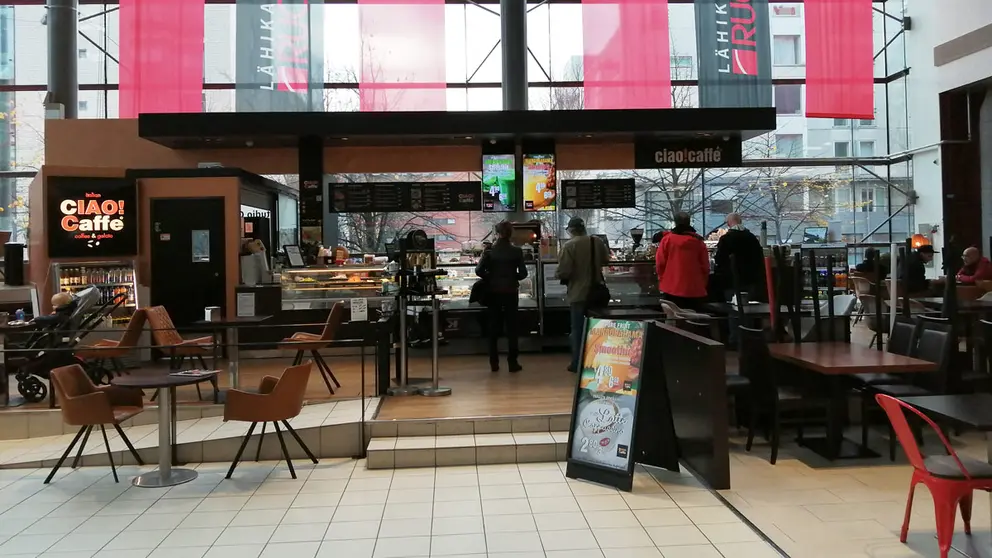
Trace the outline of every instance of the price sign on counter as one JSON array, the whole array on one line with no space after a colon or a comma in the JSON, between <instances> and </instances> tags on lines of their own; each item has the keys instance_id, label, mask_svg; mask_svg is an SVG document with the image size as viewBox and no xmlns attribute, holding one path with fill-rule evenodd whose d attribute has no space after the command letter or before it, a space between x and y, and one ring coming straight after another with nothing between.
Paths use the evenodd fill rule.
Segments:
<instances>
[{"instance_id":1,"label":"price sign on counter","mask_svg":"<svg viewBox=\"0 0 992 558\"><path fill-rule=\"evenodd\" d=\"M351 315L350 321L368 321L368 299L364 298L353 298L350 303Z\"/></svg>"}]
</instances>

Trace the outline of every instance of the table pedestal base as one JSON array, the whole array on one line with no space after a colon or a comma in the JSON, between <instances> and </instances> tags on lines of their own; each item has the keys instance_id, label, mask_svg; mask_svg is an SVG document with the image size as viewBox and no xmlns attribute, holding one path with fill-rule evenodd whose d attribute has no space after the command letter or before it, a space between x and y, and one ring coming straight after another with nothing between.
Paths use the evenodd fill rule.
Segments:
<instances>
[{"instance_id":1,"label":"table pedestal base","mask_svg":"<svg viewBox=\"0 0 992 558\"><path fill-rule=\"evenodd\" d=\"M810 450L824 458L830 460L859 459L879 458L880 454L872 450L845 438L841 440L839 455L832 456L825 437L804 437L800 445Z\"/></svg>"},{"instance_id":2,"label":"table pedestal base","mask_svg":"<svg viewBox=\"0 0 992 558\"><path fill-rule=\"evenodd\" d=\"M167 476L163 476L159 470L154 471L137 476L132 480L132 484L137 487L148 488L158 488L175 486L189 482L197 478L198 474L196 470L181 468L172 468Z\"/></svg>"}]
</instances>

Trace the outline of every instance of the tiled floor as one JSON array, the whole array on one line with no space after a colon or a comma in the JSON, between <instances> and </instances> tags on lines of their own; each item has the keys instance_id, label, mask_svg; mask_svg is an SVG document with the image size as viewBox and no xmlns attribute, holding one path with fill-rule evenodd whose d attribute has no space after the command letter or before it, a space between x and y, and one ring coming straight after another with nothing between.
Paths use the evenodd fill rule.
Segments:
<instances>
[{"instance_id":1,"label":"tiled floor","mask_svg":"<svg viewBox=\"0 0 992 558\"><path fill-rule=\"evenodd\" d=\"M355 460L326 460L312 468L299 467L300 478L292 481L284 467L276 463L246 464L239 468L234 480L223 480L225 464L201 465L198 480L172 489L141 489L113 482L105 468L88 468L66 472L47 487L41 483L46 470L0 470L0 556L83 558L277 558L394 558L439 556L489 558L772 558L779 555L689 475L638 470L633 493L625 494L601 486L565 479L560 463L374 471ZM139 469L125 468L129 476Z\"/></svg>"},{"instance_id":2,"label":"tiled floor","mask_svg":"<svg viewBox=\"0 0 992 558\"><path fill-rule=\"evenodd\" d=\"M75 435L74 431L70 434L15 440L0 440L0 465L44 461L60 457ZM357 423L361 421L361 400L353 400L306 405L298 416L289 421L297 430L313 427ZM177 442L181 444L200 442L225 438L238 438L244 436L248 426L241 422L224 423L222 416L211 417L177 422ZM124 428L125 433L137 449L158 447L158 429L156 423ZM97 436L91 436L83 455L104 455L105 449L97 431ZM113 452L126 451L126 447L114 429L108 427L107 434ZM370 417L379 402L377 398L365 399L366 417ZM150 408L142 414L157 418L158 408ZM60 414L53 414L56 419L61 420Z\"/></svg>"},{"instance_id":3,"label":"tiled floor","mask_svg":"<svg viewBox=\"0 0 992 558\"><path fill-rule=\"evenodd\" d=\"M933 502L927 489L921 485L915 492L908 545L898 542L898 534L902 523L912 470L899 451L897 464L887 458L830 463L793 443L784 443L776 465L769 465L767 445L756 439L753 454L742 452L743 438L735 438L731 454L732 490L721 492L724 497L793 558L911 558L939 556L935 536L935 524ZM974 498L972 526L976 546L984 547L981 556L992 556L992 546L989 542L990 522L990 498L980 492ZM986 444L983 436L975 432L953 437L956 452L986 460ZM956 523L956 547L963 548L966 541L959 513ZM934 453L939 452L940 441L928 435L923 450ZM882 437L873 441L873 447L878 450L888 447ZM961 558L962 554L952 552L952 557ZM968 552L969 557L979 558L978 554Z\"/></svg>"}]
</instances>

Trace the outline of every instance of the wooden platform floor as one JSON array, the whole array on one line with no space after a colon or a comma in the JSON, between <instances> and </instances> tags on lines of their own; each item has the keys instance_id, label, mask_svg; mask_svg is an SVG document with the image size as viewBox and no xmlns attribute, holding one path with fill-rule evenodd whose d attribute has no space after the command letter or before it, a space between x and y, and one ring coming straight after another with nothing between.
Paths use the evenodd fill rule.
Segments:
<instances>
[{"instance_id":1,"label":"wooden platform floor","mask_svg":"<svg viewBox=\"0 0 992 558\"><path fill-rule=\"evenodd\" d=\"M575 386L576 376L566 370L569 358L568 354L525 354L519 359L525 370L514 374L507 373L505 359L501 364L502 370L496 374L490 371L488 358L484 356L445 357L441 361L440 374L442 378L441 385L452 388L452 395L441 397L410 396L385 398L376 419L383 420L452 418L561 414L570 413ZM411 377L430 377L430 359L411 359Z\"/></svg>"},{"instance_id":2,"label":"wooden platform floor","mask_svg":"<svg viewBox=\"0 0 992 558\"><path fill-rule=\"evenodd\" d=\"M356 398L361 396L361 358L350 357L325 357L342 387L335 388L335 396L330 395L315 366L314 366L308 386L306 396L307 401L321 401ZM267 375L279 376L292 362L290 358L241 359L240 368L240 387L249 390L256 389L262 378ZM179 405L212 404L212 394L210 384L206 382L200 385L204 401L197 401L196 387L186 386L177 389L177 401ZM365 397L374 396L374 358L367 354L365 365ZM165 373L167 365L163 363L148 363L145 367L128 371L133 374ZM0 412L8 410L42 409L49 408L47 399L43 402L26 404L19 407L9 408L0 407ZM231 387L230 377L224 364L219 379L220 389L227 389ZM10 394L18 395L14 376L9 376Z\"/></svg>"}]
</instances>

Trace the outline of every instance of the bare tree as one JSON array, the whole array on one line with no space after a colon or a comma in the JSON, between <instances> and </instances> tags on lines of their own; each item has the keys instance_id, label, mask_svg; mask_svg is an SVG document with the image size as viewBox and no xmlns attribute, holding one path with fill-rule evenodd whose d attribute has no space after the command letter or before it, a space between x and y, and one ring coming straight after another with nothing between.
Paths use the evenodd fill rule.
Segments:
<instances>
[{"instance_id":1,"label":"bare tree","mask_svg":"<svg viewBox=\"0 0 992 558\"><path fill-rule=\"evenodd\" d=\"M819 172L811 168L780 166L765 166L753 169L744 186L739 191L737 210L744 218L772 223L775 241L787 243L798 229L811 225L825 226L835 211L834 192L838 187L845 187L850 181L834 172ZM749 149L755 158L784 159L802 157L802 146L792 142L780 144L774 133L761 135L749 142Z\"/></svg>"}]
</instances>

